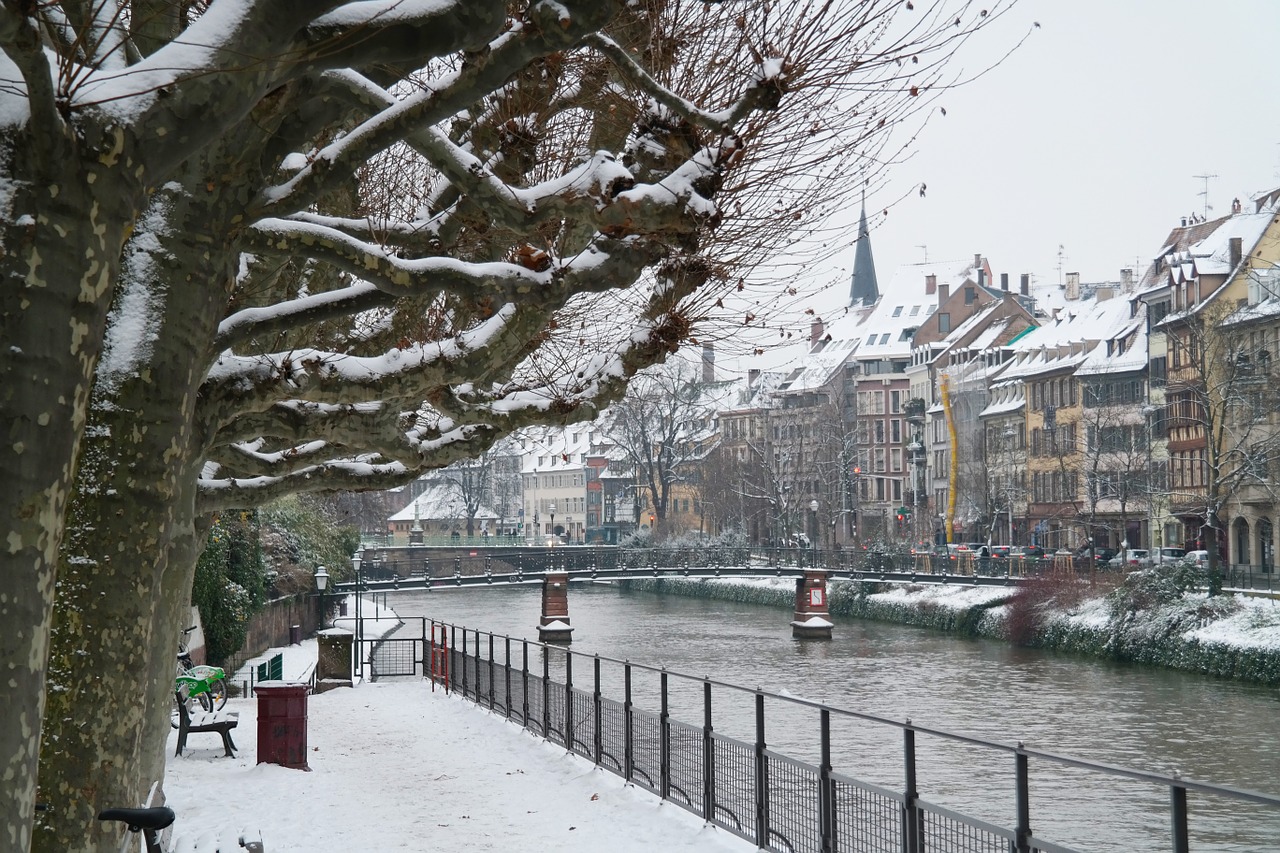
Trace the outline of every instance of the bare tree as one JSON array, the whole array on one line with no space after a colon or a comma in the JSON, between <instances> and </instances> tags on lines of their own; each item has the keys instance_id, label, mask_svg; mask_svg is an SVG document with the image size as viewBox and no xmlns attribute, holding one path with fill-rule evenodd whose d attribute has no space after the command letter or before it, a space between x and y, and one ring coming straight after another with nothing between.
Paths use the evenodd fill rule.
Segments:
<instances>
[{"instance_id":1,"label":"bare tree","mask_svg":"<svg viewBox=\"0 0 1280 853\"><path fill-rule=\"evenodd\" d=\"M715 386L701 381L695 369L682 360L674 359L663 366L636 377L625 397L605 413L602 432L625 456L632 470L636 486L646 492L660 530L669 516L672 491L677 482L690 478L716 438L713 421L716 407Z\"/></svg>"},{"instance_id":2,"label":"bare tree","mask_svg":"<svg viewBox=\"0 0 1280 853\"><path fill-rule=\"evenodd\" d=\"M1280 433L1273 423L1275 411L1280 410L1280 389L1272 374L1270 350L1266 338L1249 334L1257 319L1247 306L1238 307L1216 300L1168 319L1168 345L1172 354L1164 416L1170 440L1168 467L1171 509L1175 514L1195 523L1208 555L1208 587L1211 595L1221 592L1223 576L1219 552L1226 535L1223 510L1232 499L1243 494L1275 504L1275 472L1280 471Z\"/></svg>"},{"instance_id":3,"label":"bare tree","mask_svg":"<svg viewBox=\"0 0 1280 853\"><path fill-rule=\"evenodd\" d=\"M5 718L22 722L0 731L0 769L13 793L0 804L5 849L25 851L31 842L38 758L42 793L59 804L39 833L44 850L104 850L111 844L92 819L94 802L137 802L147 781L161 775L172 656L208 514L296 492L386 488L475 454L521 425L587 419L621 395L630 376L676 349L755 262L775 256L861 175L835 168L837 150L882 163L893 160L895 131L946 85L946 60L966 37L999 13L892 2L741 7L734 4L543 2L340 3L58 2L7 4L0 13L0 45L6 54L0 158L10 189L1 226L1 368L9 426L0 471L9 487L0 501L9 534L0 569L8 626L0 651L6 678ZM118 683L141 684L143 696L122 696Z\"/></svg>"}]
</instances>

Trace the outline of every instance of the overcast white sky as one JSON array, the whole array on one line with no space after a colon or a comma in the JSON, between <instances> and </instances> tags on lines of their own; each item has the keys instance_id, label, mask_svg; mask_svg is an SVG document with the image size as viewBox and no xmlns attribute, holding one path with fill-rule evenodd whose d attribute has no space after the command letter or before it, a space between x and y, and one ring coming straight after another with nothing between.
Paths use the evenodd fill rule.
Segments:
<instances>
[{"instance_id":1,"label":"overcast white sky","mask_svg":"<svg viewBox=\"0 0 1280 853\"><path fill-rule=\"evenodd\" d=\"M894 170L892 199L921 182L928 184L925 198L913 192L873 229L872 244L882 287L901 264L986 254L995 272L1034 273L1040 281L1058 281L1060 244L1063 272L1079 271L1085 281L1117 279L1120 268L1146 264L1180 217L1204 210L1204 174L1218 175L1208 181L1210 216L1229 213L1231 201L1280 185L1280 104L1274 92L1276 44L1280 33L1280 0L1023 0L987 34L991 60L1035 22L1042 24L1023 48L982 79L939 100L948 112L925 129L916 157ZM854 253L851 246L839 259L842 268L808 285L829 284L810 304L822 311L846 303ZM869 214L892 200L888 195L868 199ZM971 51L964 66L976 71L984 62ZM856 202L851 205L850 243L856 231Z\"/></svg>"}]
</instances>

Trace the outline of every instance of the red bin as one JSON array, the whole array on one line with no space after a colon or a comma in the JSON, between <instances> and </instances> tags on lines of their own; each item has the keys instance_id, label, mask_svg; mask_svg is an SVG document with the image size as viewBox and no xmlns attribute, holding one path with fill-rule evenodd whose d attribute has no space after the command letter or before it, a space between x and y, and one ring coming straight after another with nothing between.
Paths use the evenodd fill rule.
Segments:
<instances>
[{"instance_id":1,"label":"red bin","mask_svg":"<svg viewBox=\"0 0 1280 853\"><path fill-rule=\"evenodd\" d=\"M307 708L308 684L278 681L259 682L254 688L258 701L258 731L257 762L275 764L294 769L310 770L307 764Z\"/></svg>"}]
</instances>

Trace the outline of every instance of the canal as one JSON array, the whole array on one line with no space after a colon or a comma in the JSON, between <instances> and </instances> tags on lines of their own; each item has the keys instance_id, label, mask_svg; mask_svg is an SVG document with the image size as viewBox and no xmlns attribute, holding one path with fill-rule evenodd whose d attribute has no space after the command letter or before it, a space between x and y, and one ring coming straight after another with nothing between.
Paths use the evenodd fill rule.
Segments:
<instances>
[{"instance_id":1,"label":"canal","mask_svg":"<svg viewBox=\"0 0 1280 853\"><path fill-rule=\"evenodd\" d=\"M590 687L592 654L666 667L670 670L804 698L921 725L1129 767L1270 793L1280 792L1280 690L1196 675L1013 647L996 641L963 639L931 630L838 618L831 642L793 641L787 611L769 607L622 590L612 585L580 584L570 589L575 683ZM1081 850L1168 850L1168 789L1060 768L1032 766L1032 825L1038 836ZM1013 825L1012 761L1009 756L943 742L920 742L920 791L923 798L1002 825ZM390 604L402 617L426 617L517 638L536 638L541 590L527 587L392 592ZM1274 810L1191 795L1192 850L1244 853L1280 850L1280 816ZM902 789L901 731L836 717L832 720L833 765L840 772L894 789ZM816 764L818 725L814 710L771 701L767 709L769 746ZM713 697L716 730L749 741L754 735L751 694L717 688ZM702 722L701 685L672 680L672 715L698 725ZM634 687L638 705L656 710L657 677L637 672ZM603 667L606 689L619 691L620 667ZM563 658L555 655L553 670L563 673Z\"/></svg>"}]
</instances>

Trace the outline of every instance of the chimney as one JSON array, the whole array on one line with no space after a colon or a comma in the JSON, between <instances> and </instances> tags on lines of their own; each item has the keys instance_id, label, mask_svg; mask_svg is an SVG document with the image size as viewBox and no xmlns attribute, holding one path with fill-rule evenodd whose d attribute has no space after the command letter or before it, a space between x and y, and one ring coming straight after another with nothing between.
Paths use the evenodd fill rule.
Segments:
<instances>
[{"instance_id":1,"label":"chimney","mask_svg":"<svg viewBox=\"0 0 1280 853\"><path fill-rule=\"evenodd\" d=\"M926 295L932 295L936 292L937 278L933 273L925 276L926 290Z\"/></svg>"},{"instance_id":2,"label":"chimney","mask_svg":"<svg viewBox=\"0 0 1280 853\"><path fill-rule=\"evenodd\" d=\"M1077 272L1066 272L1065 295L1066 300L1078 300L1080 297L1080 274Z\"/></svg>"},{"instance_id":3,"label":"chimney","mask_svg":"<svg viewBox=\"0 0 1280 853\"><path fill-rule=\"evenodd\" d=\"M1000 282L1001 280L1001 290L1005 292L1009 292L1009 274L1005 272L1001 274Z\"/></svg>"},{"instance_id":4,"label":"chimney","mask_svg":"<svg viewBox=\"0 0 1280 853\"><path fill-rule=\"evenodd\" d=\"M810 344L812 345L817 343L822 339L824 330L824 325L821 318L816 317L811 323L810 334Z\"/></svg>"},{"instance_id":5,"label":"chimney","mask_svg":"<svg viewBox=\"0 0 1280 853\"><path fill-rule=\"evenodd\" d=\"M1239 265L1242 259L1242 238L1237 236L1229 239L1230 266L1233 270Z\"/></svg>"},{"instance_id":6,"label":"chimney","mask_svg":"<svg viewBox=\"0 0 1280 853\"><path fill-rule=\"evenodd\" d=\"M1020 275L1020 294L1024 296L1029 296L1029 290L1030 274L1024 273Z\"/></svg>"},{"instance_id":7,"label":"chimney","mask_svg":"<svg viewBox=\"0 0 1280 853\"><path fill-rule=\"evenodd\" d=\"M761 374L761 370L757 368L749 368L747 374L748 388L753 388L758 384Z\"/></svg>"},{"instance_id":8,"label":"chimney","mask_svg":"<svg viewBox=\"0 0 1280 853\"><path fill-rule=\"evenodd\" d=\"M1121 289L1127 292L1132 290L1134 285L1134 270L1131 268L1125 268L1120 271L1121 277Z\"/></svg>"},{"instance_id":9,"label":"chimney","mask_svg":"<svg viewBox=\"0 0 1280 853\"><path fill-rule=\"evenodd\" d=\"M977 285L984 288L986 284L985 279L985 271L982 267L977 270Z\"/></svg>"},{"instance_id":10,"label":"chimney","mask_svg":"<svg viewBox=\"0 0 1280 853\"><path fill-rule=\"evenodd\" d=\"M979 252L974 255L974 265L973 265L975 269L981 269L983 265L982 262L982 256Z\"/></svg>"},{"instance_id":11,"label":"chimney","mask_svg":"<svg viewBox=\"0 0 1280 853\"><path fill-rule=\"evenodd\" d=\"M705 343L702 348L702 383L713 383L715 380L715 357L713 345L709 343Z\"/></svg>"},{"instance_id":12,"label":"chimney","mask_svg":"<svg viewBox=\"0 0 1280 853\"><path fill-rule=\"evenodd\" d=\"M949 299L949 284L942 284L937 285L938 305L941 307Z\"/></svg>"},{"instance_id":13,"label":"chimney","mask_svg":"<svg viewBox=\"0 0 1280 853\"><path fill-rule=\"evenodd\" d=\"M1097 288L1095 295L1095 301L1100 302L1105 301L1114 297L1116 291L1110 286L1102 286Z\"/></svg>"},{"instance_id":14,"label":"chimney","mask_svg":"<svg viewBox=\"0 0 1280 853\"><path fill-rule=\"evenodd\" d=\"M1181 218L1181 227L1186 227L1188 223L1187 218L1185 216Z\"/></svg>"}]
</instances>

